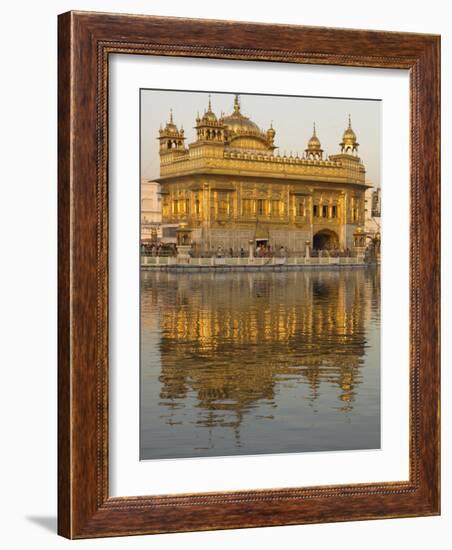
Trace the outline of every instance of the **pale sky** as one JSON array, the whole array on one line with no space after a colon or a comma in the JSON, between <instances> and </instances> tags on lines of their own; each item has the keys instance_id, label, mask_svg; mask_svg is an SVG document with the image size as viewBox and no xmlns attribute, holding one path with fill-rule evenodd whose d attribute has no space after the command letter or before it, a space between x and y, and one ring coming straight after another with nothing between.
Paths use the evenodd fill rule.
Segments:
<instances>
[{"instance_id":1,"label":"pale sky","mask_svg":"<svg viewBox=\"0 0 452 550\"><path fill-rule=\"evenodd\" d=\"M381 101L373 100L244 94L240 94L241 112L257 124L265 132L272 122L276 132L275 145L279 147L275 152L302 155L312 134L314 121L324 154L335 154L340 152L339 144L343 133L348 124L348 115L351 114L352 126L356 134L359 145L359 154L366 167L366 180L375 187L380 186L380 173ZM208 91L195 92L141 89L141 176L152 180L159 176L159 145L157 140L160 123L164 126L169 119L170 108L172 108L174 121L178 127L183 126L187 144L195 141L195 121L198 111L201 117L208 104ZM226 115L233 113L234 93L211 93L212 109L219 118L223 110Z\"/></svg>"}]
</instances>

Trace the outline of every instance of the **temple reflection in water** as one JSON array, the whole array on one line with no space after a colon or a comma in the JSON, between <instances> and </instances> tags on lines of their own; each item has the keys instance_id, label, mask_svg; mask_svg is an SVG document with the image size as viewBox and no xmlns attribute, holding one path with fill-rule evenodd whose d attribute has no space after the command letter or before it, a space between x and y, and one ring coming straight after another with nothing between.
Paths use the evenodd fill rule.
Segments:
<instances>
[{"instance_id":1,"label":"temple reflection in water","mask_svg":"<svg viewBox=\"0 0 452 550\"><path fill-rule=\"evenodd\" d=\"M373 269L358 270L179 274L168 272L142 272L141 427L141 459L378 448L380 444L379 320L379 272Z\"/></svg>"}]
</instances>

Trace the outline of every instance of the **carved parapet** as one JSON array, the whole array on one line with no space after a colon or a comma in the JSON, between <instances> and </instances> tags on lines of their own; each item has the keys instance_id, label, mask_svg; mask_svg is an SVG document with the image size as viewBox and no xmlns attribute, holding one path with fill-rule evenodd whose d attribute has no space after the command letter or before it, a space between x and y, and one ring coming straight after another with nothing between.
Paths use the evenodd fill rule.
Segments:
<instances>
[{"instance_id":1,"label":"carved parapet","mask_svg":"<svg viewBox=\"0 0 452 550\"><path fill-rule=\"evenodd\" d=\"M299 177L303 179L312 179L317 180L322 179L336 181L344 183L365 183L365 171L362 164L355 162L343 163L339 161L306 159L297 157L276 156L257 152L240 152L226 151L221 155L199 156L184 154L174 154L170 159L169 155L162 158L161 167L161 176L180 175L206 170L221 173L253 173L257 176L262 175L274 175L280 177Z\"/></svg>"}]
</instances>

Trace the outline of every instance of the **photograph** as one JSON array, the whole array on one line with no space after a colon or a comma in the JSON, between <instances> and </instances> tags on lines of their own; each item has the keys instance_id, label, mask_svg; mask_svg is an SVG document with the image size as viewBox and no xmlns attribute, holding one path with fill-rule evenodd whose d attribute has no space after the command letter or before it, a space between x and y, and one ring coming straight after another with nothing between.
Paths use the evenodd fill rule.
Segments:
<instances>
[{"instance_id":1,"label":"photograph","mask_svg":"<svg viewBox=\"0 0 452 550\"><path fill-rule=\"evenodd\" d=\"M270 95L155 89L140 89L141 228L137 244L140 248L140 460L378 449L381 444L380 370L381 100L373 99Z\"/></svg>"}]
</instances>

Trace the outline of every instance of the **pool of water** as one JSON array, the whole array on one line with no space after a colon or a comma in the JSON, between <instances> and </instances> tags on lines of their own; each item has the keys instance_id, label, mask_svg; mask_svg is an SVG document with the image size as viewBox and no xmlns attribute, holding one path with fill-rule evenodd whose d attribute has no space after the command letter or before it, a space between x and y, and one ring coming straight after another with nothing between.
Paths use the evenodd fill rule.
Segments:
<instances>
[{"instance_id":1,"label":"pool of water","mask_svg":"<svg viewBox=\"0 0 452 550\"><path fill-rule=\"evenodd\" d=\"M367 449L380 448L380 282L378 269L361 268L328 271L185 273L141 271L141 424L140 429L141 459L195 457Z\"/></svg>"}]
</instances>

